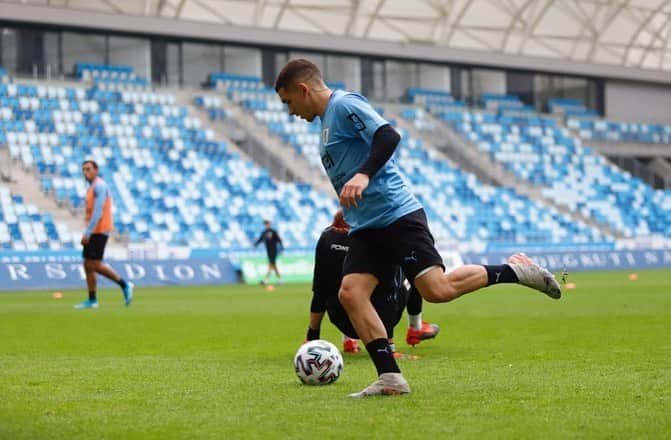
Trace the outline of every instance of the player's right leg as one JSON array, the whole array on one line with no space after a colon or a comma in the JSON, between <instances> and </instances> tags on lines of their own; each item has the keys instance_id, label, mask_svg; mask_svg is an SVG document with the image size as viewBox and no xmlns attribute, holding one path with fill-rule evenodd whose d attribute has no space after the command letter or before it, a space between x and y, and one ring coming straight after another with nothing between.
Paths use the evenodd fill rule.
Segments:
<instances>
[{"instance_id":1,"label":"player's right leg","mask_svg":"<svg viewBox=\"0 0 671 440\"><path fill-rule=\"evenodd\" d=\"M370 297L378 282L374 275L368 273L351 273L344 276L338 296L341 303L361 340L366 344L376 339L387 339L387 333L383 324L378 314L370 301Z\"/></svg>"},{"instance_id":2,"label":"player's right leg","mask_svg":"<svg viewBox=\"0 0 671 440\"><path fill-rule=\"evenodd\" d=\"M378 379L360 392L350 394L349 397L356 398L384 395L401 395L410 393L410 389L408 383L400 373L384 373L379 375Z\"/></svg>"},{"instance_id":3,"label":"player's right leg","mask_svg":"<svg viewBox=\"0 0 671 440\"><path fill-rule=\"evenodd\" d=\"M378 314L370 301L370 297L377 283L377 279L371 273L348 273L343 279L339 295L339 299L346 311L356 331L366 346L368 352L376 367L378 374L378 379L359 393L350 394L350 397L365 397L377 395L387 395L406 394L410 392L407 381L403 377L393 356L387 337L387 332Z\"/></svg>"},{"instance_id":4,"label":"player's right leg","mask_svg":"<svg viewBox=\"0 0 671 440\"><path fill-rule=\"evenodd\" d=\"M97 300L96 293L97 283L95 267L96 267L96 262L88 257L87 246L84 249L84 260L83 264L86 278L86 282L88 290L88 298L80 303L76 304L73 308L80 309L85 309L98 308L99 306Z\"/></svg>"}]
</instances>

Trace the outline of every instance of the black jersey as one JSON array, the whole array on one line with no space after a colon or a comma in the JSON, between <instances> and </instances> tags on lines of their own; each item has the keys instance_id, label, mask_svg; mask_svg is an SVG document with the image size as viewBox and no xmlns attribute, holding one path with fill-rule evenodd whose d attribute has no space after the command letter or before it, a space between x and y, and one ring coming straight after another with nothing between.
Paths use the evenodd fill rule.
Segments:
<instances>
[{"instance_id":1,"label":"black jersey","mask_svg":"<svg viewBox=\"0 0 671 440\"><path fill-rule=\"evenodd\" d=\"M346 232L342 232L333 228L327 228L322 234L316 247L313 283L313 296L310 310L314 313L320 313L327 312L331 321L342 331L350 337L358 338L355 333L346 313L338 299L338 293L343 276L342 271L343 262L349 248L349 238ZM372 302L388 332L391 336L394 327L399 321L407 300L408 292L403 283L404 277L400 266L386 266L375 274L379 282L371 297Z\"/></svg>"},{"instance_id":2,"label":"black jersey","mask_svg":"<svg viewBox=\"0 0 671 440\"><path fill-rule=\"evenodd\" d=\"M260 236L255 243L256 246L263 241L267 251L268 255L277 255L278 245L282 245L281 239L278 233L273 229L264 229Z\"/></svg>"}]
</instances>

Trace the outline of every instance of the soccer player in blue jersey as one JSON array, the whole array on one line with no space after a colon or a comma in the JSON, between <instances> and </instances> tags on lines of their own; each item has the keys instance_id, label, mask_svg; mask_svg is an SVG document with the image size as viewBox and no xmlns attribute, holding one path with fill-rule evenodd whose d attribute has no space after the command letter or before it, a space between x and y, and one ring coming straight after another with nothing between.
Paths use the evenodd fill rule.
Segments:
<instances>
[{"instance_id":1,"label":"soccer player in blue jersey","mask_svg":"<svg viewBox=\"0 0 671 440\"><path fill-rule=\"evenodd\" d=\"M342 270L344 260L349 248L349 226L343 219L342 210L338 210L335 215L332 224L322 232L315 250L315 259L312 289L313 293L310 309L310 317L306 340L319 339L321 326L324 314L328 314L330 320L343 334L343 351L355 353L359 351L358 336L338 297L343 275ZM409 323L406 339L409 345L418 345L421 341L435 338L440 331L437 325L421 321L422 307L422 298L415 288L409 289L404 281L404 276L399 265L382 266L383 272L375 273L378 284L371 296L371 301L385 328L395 358L414 358L395 351L394 336L394 329L401 319L403 310L407 308Z\"/></svg>"},{"instance_id":2,"label":"soccer player in blue jersey","mask_svg":"<svg viewBox=\"0 0 671 440\"><path fill-rule=\"evenodd\" d=\"M378 282L374 274L380 272L379 268L399 264L407 278L417 289L425 300L432 302L447 302L484 287L501 283L518 283L540 291L555 299L561 298L561 290L553 275L521 254L514 254L504 265L464 265L446 275L442 259L435 247L423 207L410 190L392 156L400 140L400 135L371 106L363 96L343 91L332 91L325 84L318 68L307 59L294 59L286 64L276 79L275 90L292 115L311 121L318 117L321 121L320 155L322 163L343 207L345 221L350 225L350 248L343 265L343 279L338 296L377 369L378 379L363 390L349 396L356 397L405 394L410 392L410 387L401 373L389 347L384 326L370 301L370 297Z\"/></svg>"}]
</instances>

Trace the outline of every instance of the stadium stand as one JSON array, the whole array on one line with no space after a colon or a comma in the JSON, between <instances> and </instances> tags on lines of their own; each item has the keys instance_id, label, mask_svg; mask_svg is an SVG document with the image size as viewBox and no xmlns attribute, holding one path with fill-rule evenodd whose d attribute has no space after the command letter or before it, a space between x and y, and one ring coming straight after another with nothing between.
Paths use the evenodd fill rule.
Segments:
<instances>
[{"instance_id":1,"label":"stadium stand","mask_svg":"<svg viewBox=\"0 0 671 440\"><path fill-rule=\"evenodd\" d=\"M202 108L206 110L211 121L224 120L230 118L230 111L223 107L222 99L218 96L213 96L205 95L203 96L196 96L194 99L194 105L197 107Z\"/></svg>"},{"instance_id":2,"label":"stadium stand","mask_svg":"<svg viewBox=\"0 0 671 440\"><path fill-rule=\"evenodd\" d=\"M487 110L465 108L461 109L455 108L435 114L480 150L531 184L541 186L546 196L574 211L578 211L626 237L654 235L667 236L671 231L671 192L655 190L610 163L591 149L583 146L580 139L572 135L569 129L559 126L555 117L527 110L515 97L493 98L497 105L491 104L493 97L485 97L482 101Z\"/></svg>"},{"instance_id":3,"label":"stadium stand","mask_svg":"<svg viewBox=\"0 0 671 440\"><path fill-rule=\"evenodd\" d=\"M437 240L480 240L488 242L494 247L498 245L552 243L559 246L563 243L601 242L610 240L598 232L575 222L540 203L531 201L508 188L487 187L474 176L462 172L436 151L425 148L419 139L415 139L401 129L403 140L399 151L400 165L412 183L412 187L424 203ZM272 88L262 86L259 78L251 87L247 81L240 83L237 78L219 80L218 87L225 91L229 100L252 112L257 120L297 152L305 156L312 166L321 168L319 157L319 122L309 123L289 115ZM407 93L414 100L434 106L455 105L455 101L443 92L433 91L425 92L418 89Z\"/></svg>"},{"instance_id":4,"label":"stadium stand","mask_svg":"<svg viewBox=\"0 0 671 440\"><path fill-rule=\"evenodd\" d=\"M174 95L149 91L147 79L137 77L129 67L79 63L75 67L76 76L86 83L79 87L0 84L0 143L7 144L11 159L36 172L43 191L74 212L82 212L86 185L80 175L80 161L90 156L98 160L112 186L117 209L116 228L121 237L132 242L153 241L203 248L214 245L231 249L248 248L256 238L261 218L273 218L289 249L310 247L336 207L334 200L301 183L275 182L266 170L227 148L182 107L175 105ZM481 95L478 108L472 108L443 91L416 89L408 89L407 99L416 106L405 107L400 114L419 130L432 133L437 119L424 117L428 111L517 176L543 188L543 195L610 228L614 233L626 236L671 234L671 198L667 192L656 191L612 165L586 147L561 122L563 117L570 128L578 116L601 127L578 101L552 100L548 106L554 115L541 115L512 95ZM418 196L423 200L437 239L484 241L493 247L514 244L539 244L612 243L613 237L572 219L539 201L527 199L510 188L485 185L473 175L462 171L442 155L400 129L403 135L400 162ZM289 116L272 88L266 87L258 77L213 73L208 76L207 86L216 92L194 96L193 105L204 108L213 122L231 117L222 95L249 113L288 147L305 157L313 167L321 169L319 158L319 125ZM653 139L668 143L669 127L655 127ZM60 247L72 245L72 240L60 240Z\"/></svg>"},{"instance_id":5,"label":"stadium stand","mask_svg":"<svg viewBox=\"0 0 671 440\"><path fill-rule=\"evenodd\" d=\"M566 126L576 131L580 138L587 140L614 142L633 142L645 144L671 144L671 125L653 124L625 122L616 122L590 117L569 116L566 120Z\"/></svg>"},{"instance_id":6,"label":"stadium stand","mask_svg":"<svg viewBox=\"0 0 671 440\"><path fill-rule=\"evenodd\" d=\"M411 182L413 189L423 202L432 223L433 231L438 238L446 237L456 240L480 240L488 243L491 250L499 246L548 244L558 247L570 243L598 243L609 240L597 231L574 221L540 202L532 201L509 188L485 185L472 174L464 173L434 150L423 147L421 141L410 137L406 131L400 130L403 138L399 152L399 165Z\"/></svg>"},{"instance_id":7,"label":"stadium stand","mask_svg":"<svg viewBox=\"0 0 671 440\"><path fill-rule=\"evenodd\" d=\"M671 125L611 121L600 117L592 110L587 109L582 102L576 100L555 98L548 101L548 109L551 113L562 115L568 128L575 130L581 139L586 140L613 142L632 142L646 144L671 144Z\"/></svg>"},{"instance_id":8,"label":"stadium stand","mask_svg":"<svg viewBox=\"0 0 671 440\"><path fill-rule=\"evenodd\" d=\"M74 248L79 242L80 236L71 232L64 224L55 221L50 213L42 213L33 205L25 203L22 196L11 193L8 187L0 184L0 249L8 250L27 251L42 249L50 249L54 250Z\"/></svg>"},{"instance_id":9,"label":"stadium stand","mask_svg":"<svg viewBox=\"0 0 671 440\"><path fill-rule=\"evenodd\" d=\"M321 168L321 164L318 151L319 143L319 121L309 124L304 121L289 115L284 106L272 88L264 86L260 78L254 78L244 77L243 81L237 76L223 76L223 74L209 74L209 81L212 86L212 78L216 78L216 88L225 92L229 101L252 113L261 126L266 126L269 131L278 136L298 153L303 155L307 159L311 166ZM208 109L211 119L216 119L216 114L227 113L221 100L210 96ZM205 102L206 97L198 96L196 100Z\"/></svg>"},{"instance_id":10,"label":"stadium stand","mask_svg":"<svg viewBox=\"0 0 671 440\"><path fill-rule=\"evenodd\" d=\"M219 246L229 249L248 248L256 238L263 218L272 218L288 247L311 247L321 231L313 225L328 225L336 203L302 183L275 182L265 170L235 153L230 153L225 143L216 141L210 131L202 129L199 119L187 117L187 108L176 106L174 95L142 91L103 90L95 84L89 88L79 88L12 84L0 86L0 102L3 116L2 131L12 159L37 173L44 191L51 192L58 201L76 211L83 207L86 186L81 176L80 165L84 158L93 158L99 162L104 176L111 185L116 208L115 227L119 234L132 242L151 241L192 246L196 248ZM93 71L117 72L123 78L133 78L128 69L97 66ZM88 70L81 68L82 76Z\"/></svg>"}]
</instances>

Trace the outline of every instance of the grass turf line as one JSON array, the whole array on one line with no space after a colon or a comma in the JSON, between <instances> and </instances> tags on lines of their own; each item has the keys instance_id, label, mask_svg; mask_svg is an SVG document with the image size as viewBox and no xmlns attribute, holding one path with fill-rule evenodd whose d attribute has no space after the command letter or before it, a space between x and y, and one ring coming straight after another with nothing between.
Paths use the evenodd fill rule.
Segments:
<instances>
[{"instance_id":1,"label":"grass turf line","mask_svg":"<svg viewBox=\"0 0 671 440\"><path fill-rule=\"evenodd\" d=\"M518 286L497 286L446 305L424 304L424 318L441 325L441 335L412 349L404 344L406 317L396 329L397 349L422 356L419 360L399 361L413 391L409 396L352 400L346 394L360 390L374 379L375 371L366 354L346 355L344 372L338 383L320 388L300 385L293 372L292 357L305 335L309 311L310 285L284 285L269 293L261 286L138 288L132 307L125 308L118 288L99 293L100 310L74 310L71 306L85 298L85 291L66 291L62 300L51 299L50 292L0 293L0 438L303 438L316 435L328 438L416 438L430 436L472 438L660 438L671 436L671 339L667 328L671 318L671 278L668 271L641 271L637 281L629 281L624 272L571 274L577 287L558 302ZM338 332L325 321L321 336L341 346Z\"/></svg>"}]
</instances>

